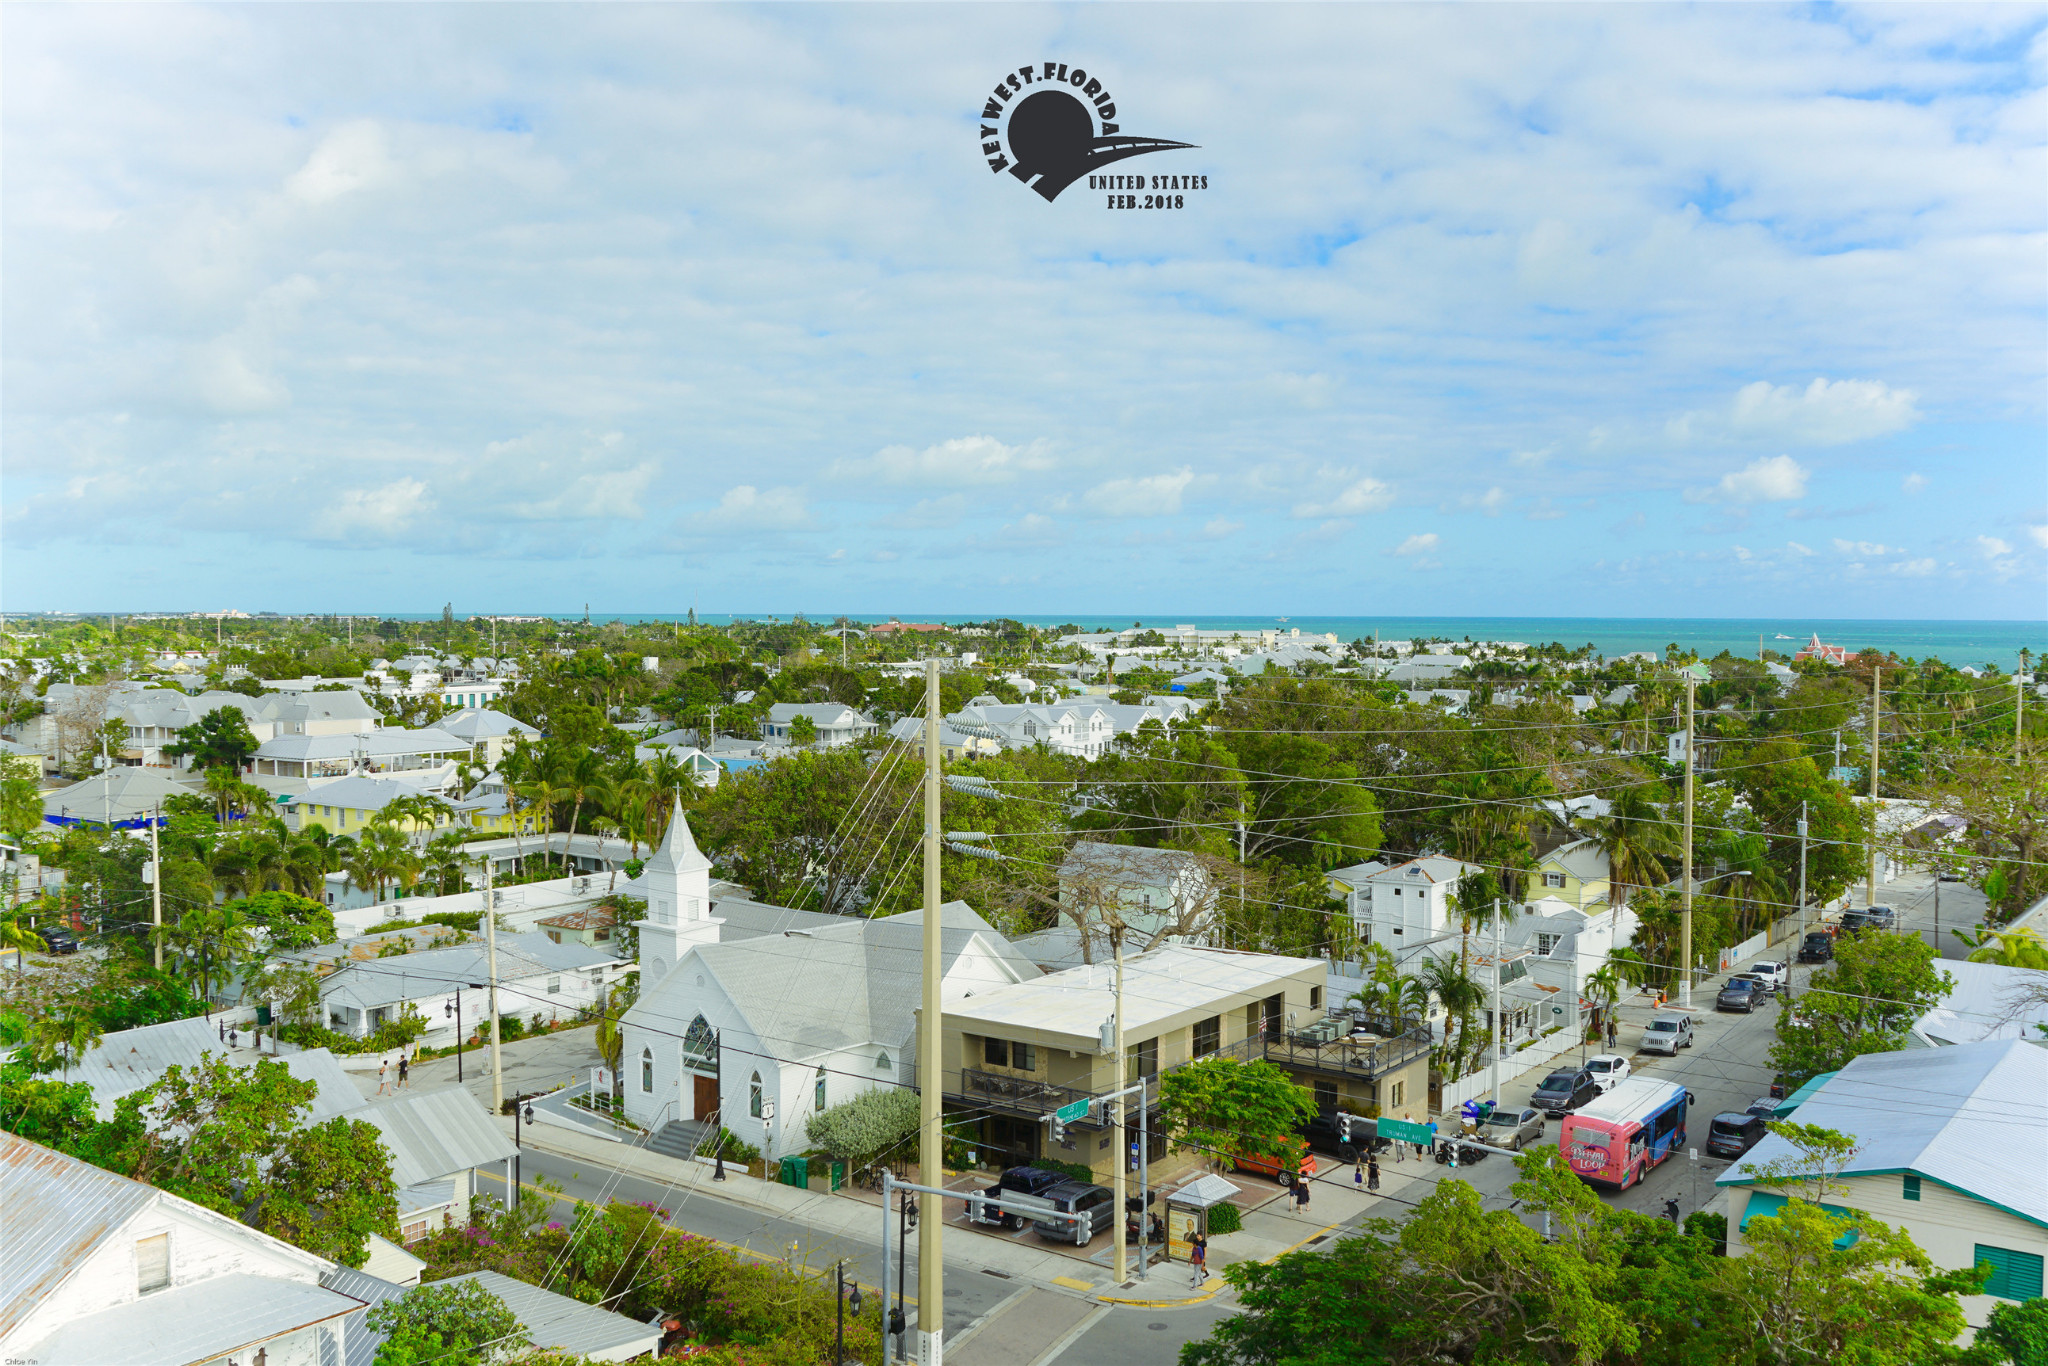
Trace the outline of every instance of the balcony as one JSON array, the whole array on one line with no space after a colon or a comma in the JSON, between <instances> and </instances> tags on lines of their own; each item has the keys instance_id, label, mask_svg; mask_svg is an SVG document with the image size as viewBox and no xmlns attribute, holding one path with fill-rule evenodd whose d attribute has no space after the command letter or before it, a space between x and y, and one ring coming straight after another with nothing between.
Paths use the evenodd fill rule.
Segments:
<instances>
[{"instance_id":1,"label":"balcony","mask_svg":"<svg viewBox=\"0 0 2048 1366\"><path fill-rule=\"evenodd\" d=\"M989 1111L1038 1120L1058 1109L1078 1101L1099 1099L1099 1093L1083 1089L1036 1081L1032 1079L968 1068L960 1072L960 1090L946 1093L945 1100L959 1104L973 1106ZM1135 1115L1135 1096L1126 1100Z\"/></svg>"},{"instance_id":2,"label":"balcony","mask_svg":"<svg viewBox=\"0 0 2048 1366\"><path fill-rule=\"evenodd\" d=\"M1428 1055L1432 1045L1428 1029L1417 1021L1366 1017L1359 1020L1369 1032L1349 1033L1354 1021L1348 1016L1333 1016L1318 1025L1281 1034L1261 1034L1222 1049L1218 1055L1245 1061L1266 1061L1293 1071L1323 1076L1376 1080Z\"/></svg>"}]
</instances>

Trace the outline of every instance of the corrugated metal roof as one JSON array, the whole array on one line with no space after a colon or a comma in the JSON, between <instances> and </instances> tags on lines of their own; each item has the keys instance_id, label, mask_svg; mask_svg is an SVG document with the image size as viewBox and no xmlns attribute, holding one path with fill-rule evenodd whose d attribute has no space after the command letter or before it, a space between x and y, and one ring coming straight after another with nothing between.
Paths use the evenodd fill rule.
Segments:
<instances>
[{"instance_id":1,"label":"corrugated metal roof","mask_svg":"<svg viewBox=\"0 0 2048 1366\"><path fill-rule=\"evenodd\" d=\"M450 1278L440 1285L473 1280L500 1297L517 1317L536 1348L553 1348L567 1353L621 1359L621 1349L651 1351L658 1348L662 1329L531 1285L494 1272L484 1271Z\"/></svg>"},{"instance_id":2,"label":"corrugated metal roof","mask_svg":"<svg viewBox=\"0 0 2048 1366\"><path fill-rule=\"evenodd\" d=\"M515 1144L493 1122L480 1103L462 1086L450 1086L372 1101L348 1115L376 1125L392 1158L392 1178L401 1187L414 1186L474 1167L505 1160L516 1154Z\"/></svg>"},{"instance_id":3,"label":"corrugated metal roof","mask_svg":"<svg viewBox=\"0 0 2048 1366\"><path fill-rule=\"evenodd\" d=\"M372 1329L367 1322L368 1310L388 1299L403 1295L409 1288L356 1269L337 1265L320 1273L321 1285L364 1303L349 1317L344 1330L344 1354L341 1366L372 1366L386 1336Z\"/></svg>"},{"instance_id":4,"label":"corrugated metal roof","mask_svg":"<svg viewBox=\"0 0 2048 1366\"><path fill-rule=\"evenodd\" d=\"M111 1118L118 1100L158 1081L170 1066L197 1067L209 1055L225 1056L237 1066L253 1066L262 1056L249 1049L230 1049L222 1043L214 1026L199 1016L109 1034L75 1066L59 1074L64 1081L82 1081L93 1088L96 1112L101 1119ZM304 1122L315 1125L361 1105L361 1093L330 1052L325 1048L275 1057L297 1078L314 1082L318 1088Z\"/></svg>"},{"instance_id":5,"label":"corrugated metal roof","mask_svg":"<svg viewBox=\"0 0 2048 1366\"><path fill-rule=\"evenodd\" d=\"M1799 1106L1796 1120L1854 1136L1861 1148L1840 1174L1846 1177L1910 1171L1952 1187L2043 1226L2048 1226L2048 1051L2017 1039L1855 1057ZM1718 1185L1753 1185L1744 1168L1793 1155L1792 1144L1772 1134L1718 1179Z\"/></svg>"},{"instance_id":6,"label":"corrugated metal roof","mask_svg":"<svg viewBox=\"0 0 2048 1366\"><path fill-rule=\"evenodd\" d=\"M321 981L322 999L339 993L361 1008L374 1008L441 995L489 980L488 945L478 942L350 963ZM556 945L541 933L498 934L498 978L502 990L506 985L556 973L618 964L619 960L607 946L590 946L571 941Z\"/></svg>"},{"instance_id":7,"label":"corrugated metal roof","mask_svg":"<svg viewBox=\"0 0 2048 1366\"><path fill-rule=\"evenodd\" d=\"M298 1329L360 1310L359 1300L317 1284L235 1272L156 1293L130 1303L77 1318L41 1340L16 1351L11 1359L36 1362L41 1366L106 1366L110 1363L147 1363L151 1366L198 1366Z\"/></svg>"},{"instance_id":8,"label":"corrugated metal roof","mask_svg":"<svg viewBox=\"0 0 2048 1366\"><path fill-rule=\"evenodd\" d=\"M58 1287L104 1237L159 1198L157 1190L6 1133L0 1133L0 1243L7 1249L0 1259L0 1337L16 1329L36 1304Z\"/></svg>"}]
</instances>

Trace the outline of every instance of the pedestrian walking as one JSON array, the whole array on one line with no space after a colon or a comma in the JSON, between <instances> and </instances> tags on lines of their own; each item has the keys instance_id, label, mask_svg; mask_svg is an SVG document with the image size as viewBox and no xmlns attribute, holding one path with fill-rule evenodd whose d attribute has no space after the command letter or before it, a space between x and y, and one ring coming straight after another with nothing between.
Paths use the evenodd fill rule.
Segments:
<instances>
[{"instance_id":1,"label":"pedestrian walking","mask_svg":"<svg viewBox=\"0 0 2048 1366\"><path fill-rule=\"evenodd\" d=\"M1381 1175L1380 1168L1376 1158L1369 1158L1367 1168L1367 1190L1375 1192L1379 1190Z\"/></svg>"},{"instance_id":2,"label":"pedestrian walking","mask_svg":"<svg viewBox=\"0 0 2048 1366\"><path fill-rule=\"evenodd\" d=\"M1365 1178L1364 1169L1364 1162L1360 1160L1354 1164L1354 1186L1362 1189Z\"/></svg>"},{"instance_id":3,"label":"pedestrian walking","mask_svg":"<svg viewBox=\"0 0 2048 1366\"><path fill-rule=\"evenodd\" d=\"M1608 1046L1611 1050L1616 1046L1618 1033L1616 1021L1611 1014L1606 1023L1606 1037Z\"/></svg>"},{"instance_id":4,"label":"pedestrian walking","mask_svg":"<svg viewBox=\"0 0 2048 1366\"><path fill-rule=\"evenodd\" d=\"M1190 1237L1190 1258L1192 1283L1197 1286L1204 1284L1209 1276L1206 1267L1206 1235L1198 1229Z\"/></svg>"},{"instance_id":5,"label":"pedestrian walking","mask_svg":"<svg viewBox=\"0 0 2048 1366\"><path fill-rule=\"evenodd\" d=\"M378 1096L388 1094L387 1074L388 1070L388 1059L380 1061Z\"/></svg>"},{"instance_id":6,"label":"pedestrian walking","mask_svg":"<svg viewBox=\"0 0 2048 1366\"><path fill-rule=\"evenodd\" d=\"M408 1055L401 1053L398 1063L398 1087L403 1088L409 1086L409 1062Z\"/></svg>"},{"instance_id":7,"label":"pedestrian walking","mask_svg":"<svg viewBox=\"0 0 2048 1366\"><path fill-rule=\"evenodd\" d=\"M1296 1174L1293 1192L1298 1212L1305 1212L1309 1209L1310 1197L1309 1184L1305 1178Z\"/></svg>"}]
</instances>

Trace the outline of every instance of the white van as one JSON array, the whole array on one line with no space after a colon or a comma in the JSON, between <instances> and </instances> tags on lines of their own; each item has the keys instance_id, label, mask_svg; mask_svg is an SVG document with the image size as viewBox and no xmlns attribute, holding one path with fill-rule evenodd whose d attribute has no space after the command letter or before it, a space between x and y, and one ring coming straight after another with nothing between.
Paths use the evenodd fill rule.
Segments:
<instances>
[{"instance_id":1,"label":"white van","mask_svg":"<svg viewBox=\"0 0 2048 1366\"><path fill-rule=\"evenodd\" d=\"M1681 1014L1659 1014L1649 1022L1638 1046L1641 1051L1675 1055L1679 1049L1690 1046L1694 1043L1691 1017Z\"/></svg>"}]
</instances>

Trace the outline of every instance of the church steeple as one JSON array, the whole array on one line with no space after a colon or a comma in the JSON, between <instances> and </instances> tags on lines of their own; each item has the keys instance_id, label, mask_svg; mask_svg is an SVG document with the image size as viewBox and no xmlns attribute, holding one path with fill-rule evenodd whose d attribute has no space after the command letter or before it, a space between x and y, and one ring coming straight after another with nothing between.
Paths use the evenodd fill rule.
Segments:
<instances>
[{"instance_id":1,"label":"church steeple","mask_svg":"<svg viewBox=\"0 0 2048 1366\"><path fill-rule=\"evenodd\" d=\"M675 802L664 840L643 866L640 882L648 903L648 918L639 923L643 986L659 979L695 944L718 942L721 921L710 916L710 862L696 844L679 797Z\"/></svg>"}]
</instances>

